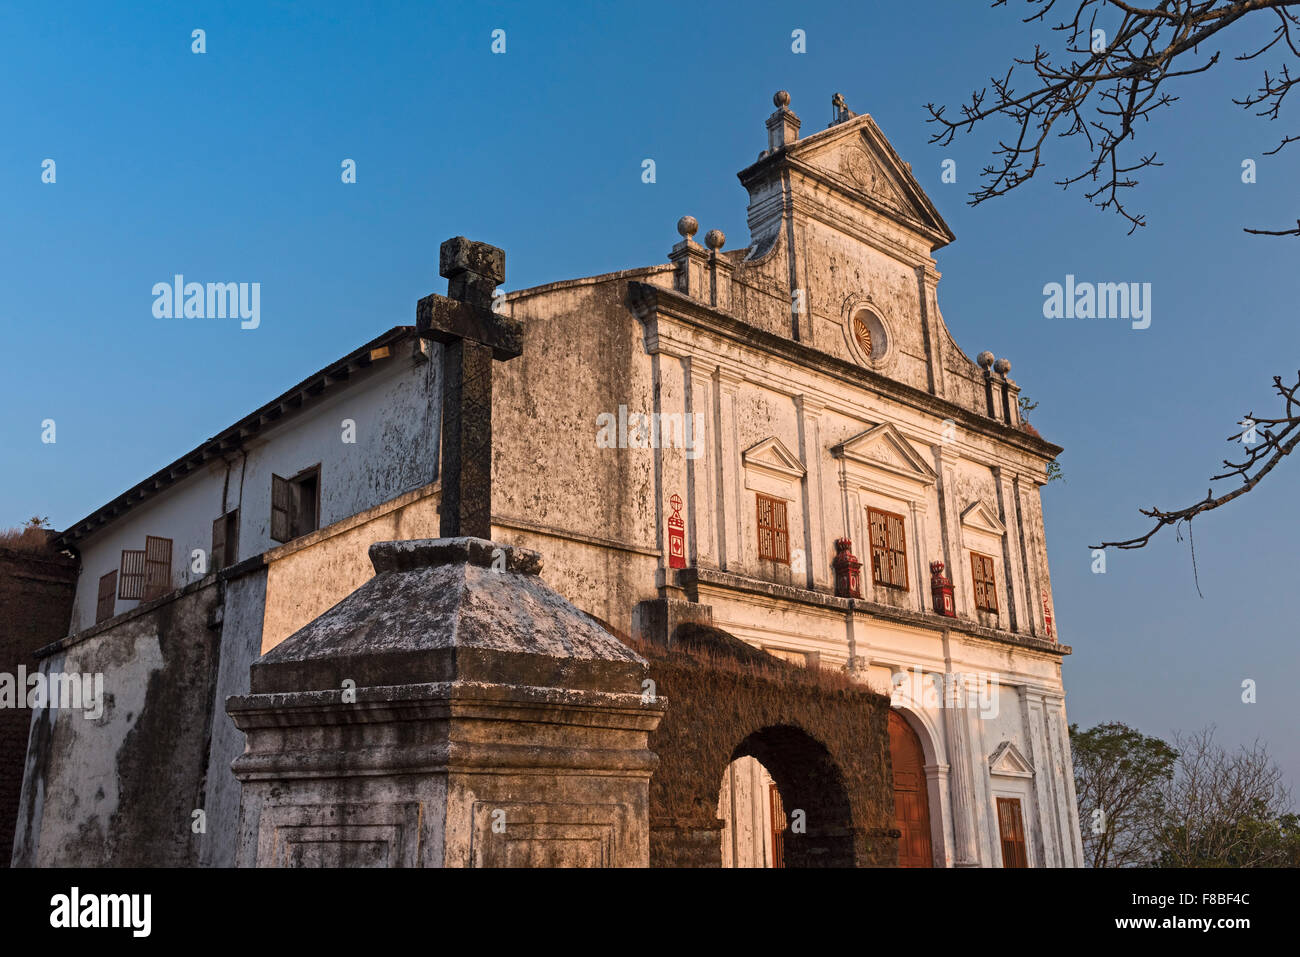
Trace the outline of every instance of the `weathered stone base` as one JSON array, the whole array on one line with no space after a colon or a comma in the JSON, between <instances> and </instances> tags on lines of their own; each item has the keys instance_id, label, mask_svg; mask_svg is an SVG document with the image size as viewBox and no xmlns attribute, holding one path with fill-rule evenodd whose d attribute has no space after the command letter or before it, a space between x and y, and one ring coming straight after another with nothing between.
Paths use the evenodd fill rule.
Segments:
<instances>
[{"instance_id":1,"label":"weathered stone base","mask_svg":"<svg viewBox=\"0 0 1300 957\"><path fill-rule=\"evenodd\" d=\"M648 866L648 781L656 760L644 744L660 713L643 705L638 695L497 686L460 681L356 690L356 703L343 703L343 691L253 695L231 699L227 709L248 738L248 750L233 766L244 788L240 831L239 866L491 867L496 866Z\"/></svg>"},{"instance_id":2,"label":"weathered stone base","mask_svg":"<svg viewBox=\"0 0 1300 957\"><path fill-rule=\"evenodd\" d=\"M512 867L581 866L649 866L648 783L657 760L647 744L664 711L664 701L642 693L647 663L540 581L537 555L475 538L379 543L370 548L377 575L354 593L251 665L250 695L228 699L227 711L247 738L247 750L232 766L243 787L238 858L240 866Z\"/></svg>"}]
</instances>

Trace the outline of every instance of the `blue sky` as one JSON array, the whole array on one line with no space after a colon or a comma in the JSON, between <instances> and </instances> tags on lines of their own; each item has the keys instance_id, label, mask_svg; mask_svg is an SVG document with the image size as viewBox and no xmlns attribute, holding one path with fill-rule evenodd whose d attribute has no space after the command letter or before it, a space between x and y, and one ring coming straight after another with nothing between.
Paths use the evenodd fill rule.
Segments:
<instances>
[{"instance_id":1,"label":"blue sky","mask_svg":"<svg viewBox=\"0 0 1300 957\"><path fill-rule=\"evenodd\" d=\"M1137 506L1186 504L1203 495L1242 413L1276 410L1269 383L1300 368L1295 240L1248 237L1240 229L1295 221L1299 146L1266 158L1284 131L1230 103L1256 86L1263 63L1233 64L1245 38L1223 35L1225 67L1183 83L1183 100L1141 130L1140 146L1163 160L1132 197L1150 224L1130 238L1121 220L1050 184L1068 157L1053 153L1042 180L976 210L964 204L1000 128L932 147L925 102L958 103L1046 32L977 2L913 2L906 4L600 4L272 3L10 5L0 24L0 210L0 342L4 356L0 525L41 513L63 528L298 380L394 324L411 322L417 297L446 287L437 275L438 242L461 233L507 249L507 289L664 261L684 212L744 245L746 195L734 176L763 150L773 90L787 88L807 134L825 127L833 91L878 121L959 237L939 255L941 309L957 341L972 355L986 348L1011 359L1042 435L1065 446L1065 477L1044 491L1059 630L1076 652L1064 665L1070 717L1084 725L1119 719L1158 735L1214 723L1228 744L1262 738L1298 783L1294 530L1300 517L1300 462L1284 465L1243 501L1195 522L1199 598L1187 543L1166 532L1147 550L1109 555L1106 575L1092 574L1088 543L1145 532ZM150 287L175 275L261 282L261 327L155 320ZM1121 322L1043 319L1043 285L1070 274L1086 280L1151 282L1153 324L1140 332ZM1244 158L1259 160L1257 184L1240 182ZM342 159L357 161L357 184L340 184ZM40 443L40 422L57 421L57 444ZM1240 702L1245 678L1258 681L1258 704ZM939 182L945 158L957 160L958 183ZM490 53L492 30L506 30L506 54ZM43 159L57 161L57 183L41 183ZM656 160L657 183L641 182L642 159ZM807 53L791 53L793 29L806 30ZM206 54L190 52L194 28L206 30Z\"/></svg>"}]
</instances>

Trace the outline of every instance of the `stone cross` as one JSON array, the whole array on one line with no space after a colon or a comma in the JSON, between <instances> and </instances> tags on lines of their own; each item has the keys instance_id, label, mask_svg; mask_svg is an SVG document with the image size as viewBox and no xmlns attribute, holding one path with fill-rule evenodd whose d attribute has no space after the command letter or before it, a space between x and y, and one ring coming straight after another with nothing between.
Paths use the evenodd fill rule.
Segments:
<instances>
[{"instance_id":1,"label":"stone cross","mask_svg":"<svg viewBox=\"0 0 1300 957\"><path fill-rule=\"evenodd\" d=\"M443 344L440 536L444 538L468 536L491 540L492 362L509 360L522 354L522 324L492 311L494 290L504 279L505 252L490 245L455 236L440 245L440 275L448 280L448 296L430 294L417 303L417 335Z\"/></svg>"}]
</instances>

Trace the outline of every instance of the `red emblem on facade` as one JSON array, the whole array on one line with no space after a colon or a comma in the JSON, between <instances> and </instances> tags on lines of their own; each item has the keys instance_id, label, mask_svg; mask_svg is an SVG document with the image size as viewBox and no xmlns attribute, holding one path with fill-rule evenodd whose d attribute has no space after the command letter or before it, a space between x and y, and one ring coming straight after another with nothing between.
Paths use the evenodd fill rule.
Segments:
<instances>
[{"instance_id":1,"label":"red emblem on facade","mask_svg":"<svg viewBox=\"0 0 1300 957\"><path fill-rule=\"evenodd\" d=\"M837 597L862 598L860 577L861 563L851 552L852 542L847 538L840 538L835 541L836 554L832 562L835 575L835 593Z\"/></svg>"},{"instance_id":2,"label":"red emblem on facade","mask_svg":"<svg viewBox=\"0 0 1300 957\"><path fill-rule=\"evenodd\" d=\"M956 617L952 581L943 575L944 563L939 561L930 562L932 594L935 613L948 617Z\"/></svg>"},{"instance_id":3,"label":"red emblem on facade","mask_svg":"<svg viewBox=\"0 0 1300 957\"><path fill-rule=\"evenodd\" d=\"M672 509L672 514L668 520L668 537L669 567L678 569L687 567L685 548L684 523L680 513L683 502L679 495L675 493L670 498L669 503Z\"/></svg>"},{"instance_id":4,"label":"red emblem on facade","mask_svg":"<svg viewBox=\"0 0 1300 957\"><path fill-rule=\"evenodd\" d=\"M1054 640L1053 616L1052 617L1050 602L1048 596L1044 595L1043 600L1044 617L1046 632L1046 636L1050 639Z\"/></svg>"}]
</instances>

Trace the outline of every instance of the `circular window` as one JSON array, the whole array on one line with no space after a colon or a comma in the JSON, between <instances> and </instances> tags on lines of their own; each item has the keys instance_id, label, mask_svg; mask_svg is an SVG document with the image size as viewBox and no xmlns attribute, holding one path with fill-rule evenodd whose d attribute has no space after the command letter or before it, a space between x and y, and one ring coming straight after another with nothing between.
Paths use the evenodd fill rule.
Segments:
<instances>
[{"instance_id":1,"label":"circular window","mask_svg":"<svg viewBox=\"0 0 1300 957\"><path fill-rule=\"evenodd\" d=\"M852 317L850 323L850 331L852 339L863 359L873 364L877 363L885 357L888 347L888 337L883 323L873 312L864 309L856 312Z\"/></svg>"},{"instance_id":2,"label":"circular window","mask_svg":"<svg viewBox=\"0 0 1300 957\"><path fill-rule=\"evenodd\" d=\"M854 334L860 346L867 357L870 357L872 353L872 340L871 331L866 321L860 316L854 318Z\"/></svg>"}]
</instances>

